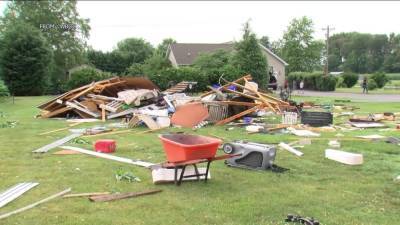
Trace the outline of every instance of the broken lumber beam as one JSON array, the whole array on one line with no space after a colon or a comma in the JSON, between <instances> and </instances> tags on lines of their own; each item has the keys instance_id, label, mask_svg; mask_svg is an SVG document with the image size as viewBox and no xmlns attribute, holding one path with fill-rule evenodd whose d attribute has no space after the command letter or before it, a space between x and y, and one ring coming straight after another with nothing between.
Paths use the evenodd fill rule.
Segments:
<instances>
[{"instance_id":1,"label":"broken lumber beam","mask_svg":"<svg viewBox=\"0 0 400 225\"><path fill-rule=\"evenodd\" d=\"M138 197L140 196L153 194L161 192L163 190L158 189L156 190L147 191L139 192L128 193L114 194L105 195L89 197L90 200L94 202L102 202L111 201L129 198Z\"/></svg>"},{"instance_id":2,"label":"broken lumber beam","mask_svg":"<svg viewBox=\"0 0 400 225\"><path fill-rule=\"evenodd\" d=\"M226 91L234 93L254 100L262 101L261 100L259 97L257 97L250 95L242 93L237 91L231 90L230 89L226 87L222 87L222 89L226 90Z\"/></svg>"},{"instance_id":3,"label":"broken lumber beam","mask_svg":"<svg viewBox=\"0 0 400 225\"><path fill-rule=\"evenodd\" d=\"M96 113L94 113L86 109L75 104L71 102L68 101L64 103L66 104L66 105L76 109L77 110L78 110L87 114L96 118L101 116Z\"/></svg>"},{"instance_id":4,"label":"broken lumber beam","mask_svg":"<svg viewBox=\"0 0 400 225\"><path fill-rule=\"evenodd\" d=\"M65 107L58 109L44 114L40 116L43 118L48 118L64 113L72 109L69 107Z\"/></svg>"},{"instance_id":5,"label":"broken lumber beam","mask_svg":"<svg viewBox=\"0 0 400 225\"><path fill-rule=\"evenodd\" d=\"M248 88L235 82L228 82L232 85L234 85L243 89L246 90L250 91L258 95L260 95L264 97L264 98L268 98L271 101L275 103L279 103L282 104L287 105L288 103L281 100L277 98L271 96L262 92L257 91L250 88Z\"/></svg>"},{"instance_id":6,"label":"broken lumber beam","mask_svg":"<svg viewBox=\"0 0 400 225\"><path fill-rule=\"evenodd\" d=\"M243 116L251 113L262 107L264 105L259 105L244 111L240 113L225 119L220 121L215 124L217 125L223 125L232 121Z\"/></svg>"},{"instance_id":7,"label":"broken lumber beam","mask_svg":"<svg viewBox=\"0 0 400 225\"><path fill-rule=\"evenodd\" d=\"M106 195L111 193L109 192L94 192L92 193L84 193L70 194L64 195L63 198L81 197L89 197L93 196Z\"/></svg>"},{"instance_id":8,"label":"broken lumber beam","mask_svg":"<svg viewBox=\"0 0 400 225\"><path fill-rule=\"evenodd\" d=\"M71 101L76 99L80 97L85 94L86 94L94 89L96 85L95 85L94 81L89 87L82 91L77 94L76 94L70 98L67 98L68 101Z\"/></svg>"}]
</instances>

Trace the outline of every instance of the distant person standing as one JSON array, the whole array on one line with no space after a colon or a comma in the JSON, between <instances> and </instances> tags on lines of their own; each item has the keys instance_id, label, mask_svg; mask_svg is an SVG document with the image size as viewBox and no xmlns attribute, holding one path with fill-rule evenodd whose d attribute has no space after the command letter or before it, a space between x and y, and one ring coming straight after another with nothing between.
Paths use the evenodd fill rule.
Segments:
<instances>
[{"instance_id":1,"label":"distant person standing","mask_svg":"<svg viewBox=\"0 0 400 225\"><path fill-rule=\"evenodd\" d=\"M364 76L362 84L363 92L364 93L368 94L368 85L367 78L368 77Z\"/></svg>"},{"instance_id":2,"label":"distant person standing","mask_svg":"<svg viewBox=\"0 0 400 225\"><path fill-rule=\"evenodd\" d=\"M303 90L304 86L304 80L301 80L299 85L300 91L303 95L304 92Z\"/></svg>"}]
</instances>

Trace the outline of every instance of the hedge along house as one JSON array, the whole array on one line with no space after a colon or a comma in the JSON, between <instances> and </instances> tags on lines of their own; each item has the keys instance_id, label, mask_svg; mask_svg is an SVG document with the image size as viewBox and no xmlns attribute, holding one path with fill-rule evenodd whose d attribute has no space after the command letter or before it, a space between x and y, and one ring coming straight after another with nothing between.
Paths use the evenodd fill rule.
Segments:
<instances>
[{"instance_id":1,"label":"hedge along house","mask_svg":"<svg viewBox=\"0 0 400 225\"><path fill-rule=\"evenodd\" d=\"M216 51L220 49L228 51L234 50L234 44L232 43L208 44L210 43L175 43L169 45L167 52L168 59L174 67L187 66L192 65L197 57L202 53L211 53ZM270 82L269 80L270 87L283 87L285 80L285 68L288 64L281 58L275 54L269 49L260 44L262 51L268 62L270 77Z\"/></svg>"}]
</instances>

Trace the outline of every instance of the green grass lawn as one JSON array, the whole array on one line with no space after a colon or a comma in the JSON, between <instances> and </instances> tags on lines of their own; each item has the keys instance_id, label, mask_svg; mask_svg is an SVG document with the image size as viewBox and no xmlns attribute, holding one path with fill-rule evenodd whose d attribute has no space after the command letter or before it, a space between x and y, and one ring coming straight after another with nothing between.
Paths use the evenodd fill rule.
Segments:
<instances>
[{"instance_id":1,"label":"green grass lawn","mask_svg":"<svg viewBox=\"0 0 400 225\"><path fill-rule=\"evenodd\" d=\"M0 109L5 115L0 121L16 120L20 123L14 128L0 128L0 191L20 182L36 181L41 184L18 199L0 209L0 214L19 208L70 187L73 193L110 191L115 192L133 192L161 188L163 192L155 195L104 203L94 203L85 198L58 199L0 221L0 224L88 224L241 224L285 224L284 219L289 213L315 217L323 224L333 225L354 224L398 224L400 204L400 183L393 180L400 174L400 147L382 142L341 141L342 149L363 154L365 163L360 166L347 166L324 158L324 152L329 138L333 138L336 133L323 133L320 139L313 140L313 144L299 150L304 152L304 157L298 157L279 149L275 163L290 170L283 173L252 171L228 167L221 161L213 163L211 167L212 178L209 183L199 182L188 182L177 188L174 184L152 185L151 174L147 169L84 155L70 155L58 156L52 154L56 149L42 155L34 155L30 151L68 135L68 130L39 137L39 133L68 126L63 120L33 118L39 111L34 107L50 97L17 97L14 104L7 100L0 103ZM161 131L157 133L109 135L101 138L111 138L117 140L117 155L153 162L160 162L166 159L160 142L157 136ZM298 138L291 135L254 134L249 136L241 127L227 132L224 127L208 126L197 131L176 129L169 129L161 132L176 131L207 135L216 135L227 140L242 139L263 143L290 142ZM400 104L384 103L358 103L353 102L345 104L358 106L360 113L391 111L400 113ZM138 183L117 182L113 176L119 168L131 172L139 177L142 181ZM362 134L377 134L400 137L400 132L380 132L373 129L354 132L343 132L345 138L349 138ZM331 98L303 98L325 103L332 102ZM91 145L78 145L83 148L92 149ZM77 127L90 127L95 124L84 124ZM86 138L92 142L96 138ZM135 128L139 131L146 128ZM279 116L274 121L280 121Z\"/></svg>"}]
</instances>

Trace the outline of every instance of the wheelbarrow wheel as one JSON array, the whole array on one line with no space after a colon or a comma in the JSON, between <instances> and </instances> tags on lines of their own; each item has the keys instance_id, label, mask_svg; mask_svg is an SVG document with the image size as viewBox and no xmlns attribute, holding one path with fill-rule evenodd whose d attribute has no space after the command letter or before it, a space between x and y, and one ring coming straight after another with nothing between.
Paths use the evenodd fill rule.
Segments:
<instances>
[{"instance_id":1,"label":"wheelbarrow wheel","mask_svg":"<svg viewBox=\"0 0 400 225\"><path fill-rule=\"evenodd\" d=\"M234 153L235 149L233 145L231 144L224 144L223 146L223 150L226 154L230 154Z\"/></svg>"}]
</instances>

